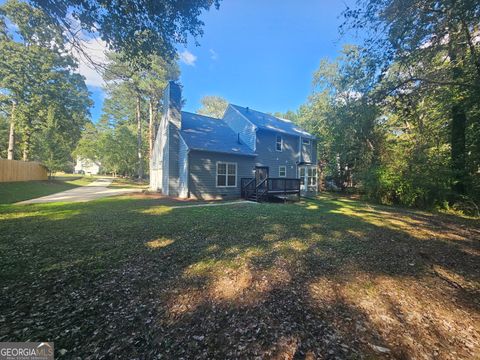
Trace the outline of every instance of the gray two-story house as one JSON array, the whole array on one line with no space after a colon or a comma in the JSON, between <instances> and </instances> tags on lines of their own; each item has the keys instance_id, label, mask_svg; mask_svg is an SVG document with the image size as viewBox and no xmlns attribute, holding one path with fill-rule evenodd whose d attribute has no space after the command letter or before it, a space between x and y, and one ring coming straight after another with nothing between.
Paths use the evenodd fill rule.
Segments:
<instances>
[{"instance_id":1,"label":"gray two-story house","mask_svg":"<svg viewBox=\"0 0 480 360\"><path fill-rule=\"evenodd\" d=\"M296 188L302 192L317 192L317 164L316 138L290 121L244 107L229 104L222 119L218 119L181 111L181 87L174 82L170 82L165 91L165 109L156 136L151 166L150 183L151 190L160 191L166 195L185 198L214 199L239 197L248 189L262 189L288 193L293 193Z\"/></svg>"}]
</instances>

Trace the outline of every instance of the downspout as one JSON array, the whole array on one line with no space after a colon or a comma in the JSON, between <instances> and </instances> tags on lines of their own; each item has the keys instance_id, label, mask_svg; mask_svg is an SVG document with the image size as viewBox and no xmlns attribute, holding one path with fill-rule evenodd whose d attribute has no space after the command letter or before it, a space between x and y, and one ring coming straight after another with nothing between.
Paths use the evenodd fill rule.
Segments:
<instances>
[{"instance_id":1,"label":"downspout","mask_svg":"<svg viewBox=\"0 0 480 360\"><path fill-rule=\"evenodd\" d=\"M299 165L302 161L302 148L301 150L302 142L302 138L303 137L299 136L298 157L297 166L296 172L297 170L297 177L299 177Z\"/></svg>"}]
</instances>

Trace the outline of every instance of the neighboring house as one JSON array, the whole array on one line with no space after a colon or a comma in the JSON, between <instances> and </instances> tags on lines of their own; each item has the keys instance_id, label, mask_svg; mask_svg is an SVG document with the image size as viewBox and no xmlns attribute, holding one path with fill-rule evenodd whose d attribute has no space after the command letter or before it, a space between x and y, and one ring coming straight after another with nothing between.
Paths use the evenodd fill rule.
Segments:
<instances>
[{"instance_id":1,"label":"neighboring house","mask_svg":"<svg viewBox=\"0 0 480 360\"><path fill-rule=\"evenodd\" d=\"M165 91L165 111L157 132L151 166L150 188L167 195L187 198L212 199L232 197L240 197L244 189L250 185L257 186L276 187L296 189L299 187L302 192L316 192L317 186L317 145L316 138L290 121L250 109L231 104L227 108L223 119L216 119L201 115L181 111L181 90L179 85L171 81ZM271 179L268 186L265 178Z\"/></svg>"},{"instance_id":2,"label":"neighboring house","mask_svg":"<svg viewBox=\"0 0 480 360\"><path fill-rule=\"evenodd\" d=\"M78 174L82 174L97 175L100 171L101 164L99 162L93 161L89 159L84 159L80 157L77 157L77 161L75 166L74 169L74 173Z\"/></svg>"}]
</instances>

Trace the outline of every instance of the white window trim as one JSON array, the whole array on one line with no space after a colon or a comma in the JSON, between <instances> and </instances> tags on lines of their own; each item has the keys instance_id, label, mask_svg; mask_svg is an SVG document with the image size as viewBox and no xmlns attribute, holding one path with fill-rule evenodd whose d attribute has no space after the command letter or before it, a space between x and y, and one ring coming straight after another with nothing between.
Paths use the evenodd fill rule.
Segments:
<instances>
[{"instance_id":1,"label":"white window trim","mask_svg":"<svg viewBox=\"0 0 480 360\"><path fill-rule=\"evenodd\" d=\"M238 171L237 163L231 162L217 161L216 164L216 174L215 179L216 187L219 188L235 188L237 187L237 183ZM218 182L218 165L220 164L225 164L226 166L226 172L225 176L226 180L226 185L219 185ZM229 177L228 170L228 165L234 165L235 167L235 185L228 185L228 175Z\"/></svg>"},{"instance_id":2,"label":"white window trim","mask_svg":"<svg viewBox=\"0 0 480 360\"><path fill-rule=\"evenodd\" d=\"M282 152L283 150L283 136L279 135L276 135L275 144L275 148L277 152ZM280 137L280 144L281 146L279 151L277 147L278 141L278 137Z\"/></svg>"},{"instance_id":3,"label":"white window trim","mask_svg":"<svg viewBox=\"0 0 480 360\"><path fill-rule=\"evenodd\" d=\"M287 176L287 166L283 165L280 165L279 168L278 176L281 177L282 177L286 178ZM285 170L285 175L282 176L281 173L281 169L284 168Z\"/></svg>"},{"instance_id":4,"label":"white window trim","mask_svg":"<svg viewBox=\"0 0 480 360\"><path fill-rule=\"evenodd\" d=\"M298 177L302 183L303 180L303 184L300 185L304 187L306 186L306 168L305 166L301 166L297 168L298 172ZM304 172L303 177L302 174L302 169Z\"/></svg>"},{"instance_id":5,"label":"white window trim","mask_svg":"<svg viewBox=\"0 0 480 360\"><path fill-rule=\"evenodd\" d=\"M311 166L302 166L298 167L298 178L302 180L304 183L303 185L304 189L314 188L315 187L316 188L318 184L318 176L319 176L318 172L318 168L315 166L309 165ZM309 169L312 173L314 169L315 171L315 176L309 176ZM314 183L313 184L309 184L309 179L314 179ZM304 172L303 177L301 173L303 169Z\"/></svg>"},{"instance_id":6,"label":"white window trim","mask_svg":"<svg viewBox=\"0 0 480 360\"><path fill-rule=\"evenodd\" d=\"M311 166L307 168L306 176L306 180L307 186L314 187L316 187L318 182L318 172L316 167L312 166ZM308 174L308 170L311 170L312 174L313 173L315 169L315 176L309 176ZM314 183L313 184L309 184L309 179L313 179L315 181L313 181Z\"/></svg>"}]
</instances>

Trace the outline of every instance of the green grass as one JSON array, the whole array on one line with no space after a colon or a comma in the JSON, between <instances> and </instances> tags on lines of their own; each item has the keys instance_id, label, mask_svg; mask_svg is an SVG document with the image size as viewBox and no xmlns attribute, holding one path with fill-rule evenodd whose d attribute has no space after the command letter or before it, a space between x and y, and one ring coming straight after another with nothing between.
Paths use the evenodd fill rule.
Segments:
<instances>
[{"instance_id":1,"label":"green grass","mask_svg":"<svg viewBox=\"0 0 480 360\"><path fill-rule=\"evenodd\" d=\"M10 204L30 199L48 195L71 189L79 186L83 186L95 180L95 178L78 176L57 176L53 180L45 181L11 182L5 183L0 183L0 204Z\"/></svg>"},{"instance_id":2,"label":"green grass","mask_svg":"<svg viewBox=\"0 0 480 360\"><path fill-rule=\"evenodd\" d=\"M114 178L112 184L108 187L111 188L128 188L147 189L149 184L145 181L141 181L124 178Z\"/></svg>"},{"instance_id":3,"label":"green grass","mask_svg":"<svg viewBox=\"0 0 480 360\"><path fill-rule=\"evenodd\" d=\"M370 344L388 348L392 358L427 357L434 348L440 359L456 351L456 358L472 358L476 352L480 330L478 294L480 274L478 265L480 229L478 220L372 205L359 201L325 196L292 204L240 204L213 207L173 208L188 203L137 196L102 199L86 203L21 205L0 205L0 309L0 341L54 340L56 352L65 348L67 357L154 358L157 353L170 358L245 358L292 357L304 353L314 358L328 354L342 358L376 358L382 356ZM463 339L439 346L446 339Z\"/></svg>"}]
</instances>

